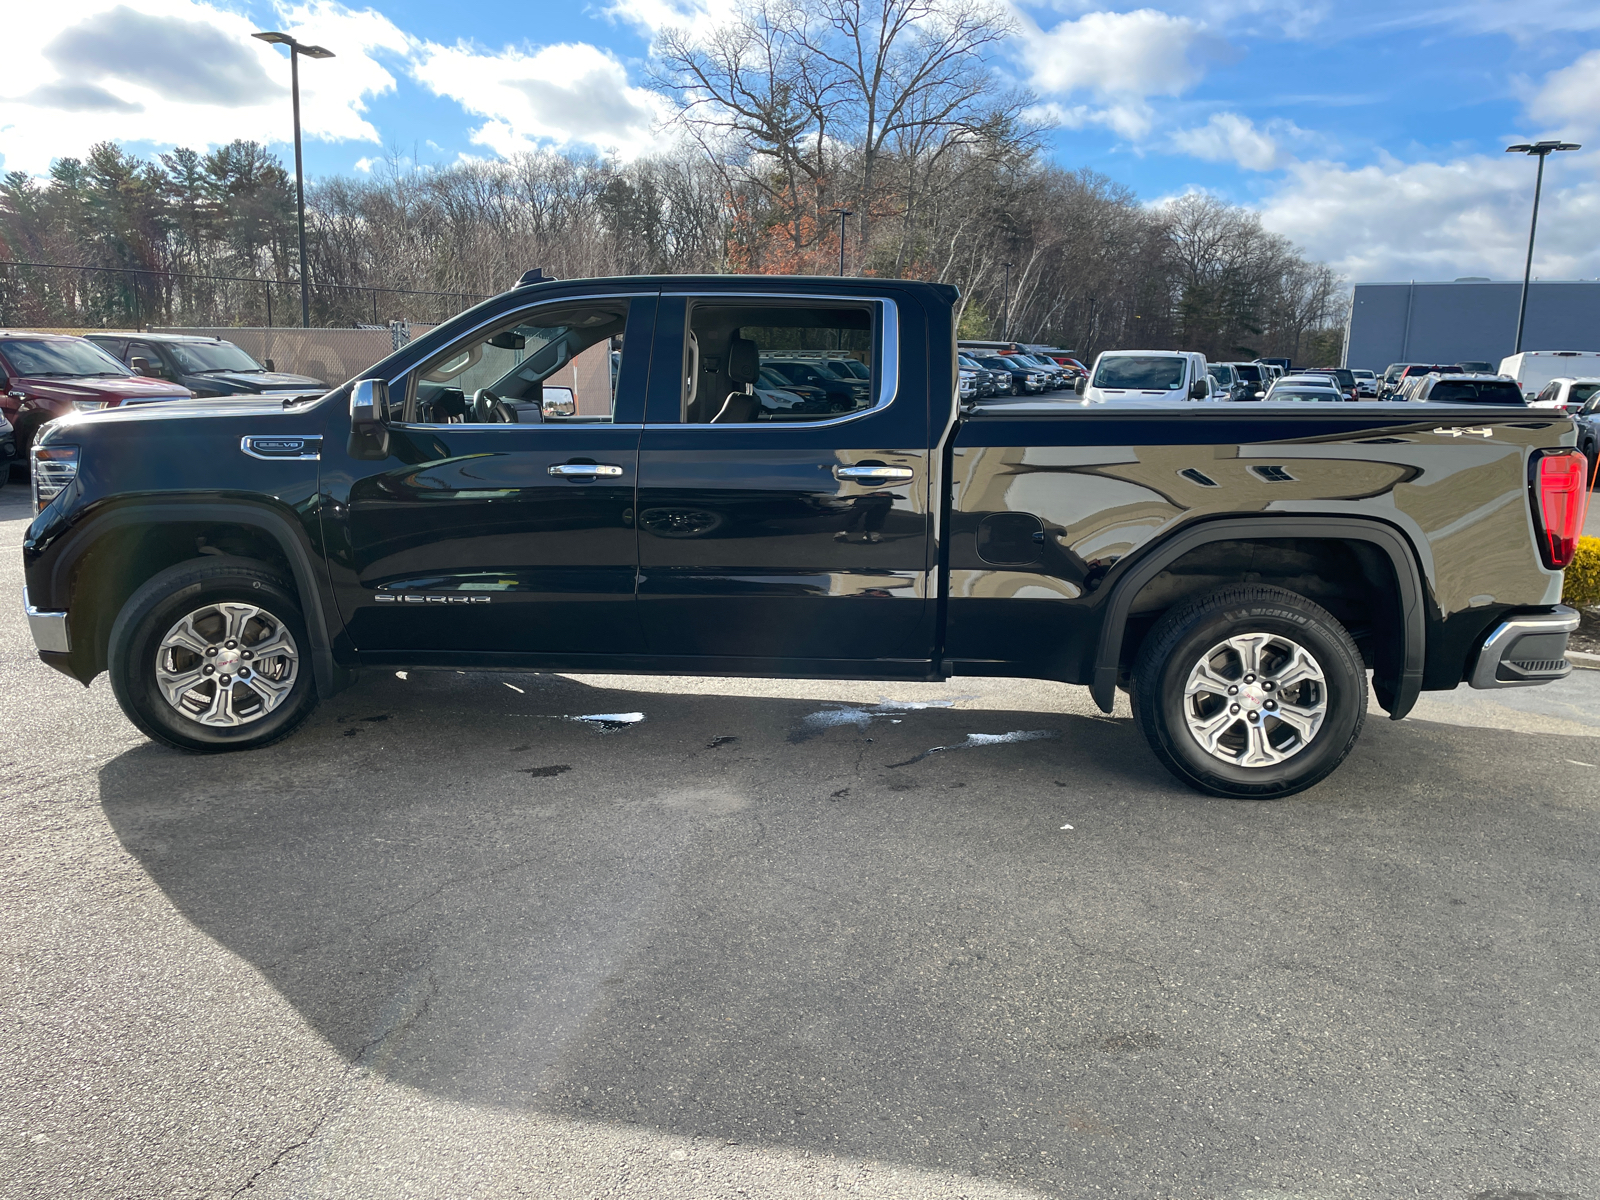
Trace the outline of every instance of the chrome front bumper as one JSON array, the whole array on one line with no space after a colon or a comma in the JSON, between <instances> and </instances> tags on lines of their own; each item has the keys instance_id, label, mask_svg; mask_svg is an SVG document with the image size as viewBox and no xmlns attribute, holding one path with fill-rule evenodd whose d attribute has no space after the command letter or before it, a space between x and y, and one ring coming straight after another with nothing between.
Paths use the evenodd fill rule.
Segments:
<instances>
[{"instance_id":1,"label":"chrome front bumper","mask_svg":"<svg viewBox=\"0 0 1600 1200\"><path fill-rule=\"evenodd\" d=\"M24 587L24 606L31 633L37 649L42 652L68 653L71 649L67 620L68 612L41 611L33 606Z\"/></svg>"},{"instance_id":2,"label":"chrome front bumper","mask_svg":"<svg viewBox=\"0 0 1600 1200\"><path fill-rule=\"evenodd\" d=\"M1572 667L1565 655L1568 636L1578 628L1580 619L1577 610L1558 605L1551 613L1516 616L1501 623L1486 637L1467 682L1476 690L1536 685L1561 679L1571 673Z\"/></svg>"}]
</instances>

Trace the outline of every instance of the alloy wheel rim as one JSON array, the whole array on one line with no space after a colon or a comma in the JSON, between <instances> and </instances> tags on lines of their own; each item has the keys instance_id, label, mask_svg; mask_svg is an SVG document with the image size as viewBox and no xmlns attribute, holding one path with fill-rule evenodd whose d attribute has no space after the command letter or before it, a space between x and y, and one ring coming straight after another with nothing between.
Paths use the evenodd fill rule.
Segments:
<instances>
[{"instance_id":1,"label":"alloy wheel rim","mask_svg":"<svg viewBox=\"0 0 1600 1200\"><path fill-rule=\"evenodd\" d=\"M298 676L300 654L287 625L264 608L241 602L219 602L199 607L175 623L163 638L156 652L155 673L158 690L174 711L191 720L210 727L235 727L257 721L276 710L289 696Z\"/></svg>"},{"instance_id":2,"label":"alloy wheel rim","mask_svg":"<svg viewBox=\"0 0 1600 1200\"><path fill-rule=\"evenodd\" d=\"M1192 737L1206 754L1232 765L1257 768L1275 766L1302 752L1315 738L1329 711L1326 677L1313 654L1291 639L1274 633L1246 633L1223 640L1201 656L1190 671L1183 695L1184 720Z\"/></svg>"}]
</instances>

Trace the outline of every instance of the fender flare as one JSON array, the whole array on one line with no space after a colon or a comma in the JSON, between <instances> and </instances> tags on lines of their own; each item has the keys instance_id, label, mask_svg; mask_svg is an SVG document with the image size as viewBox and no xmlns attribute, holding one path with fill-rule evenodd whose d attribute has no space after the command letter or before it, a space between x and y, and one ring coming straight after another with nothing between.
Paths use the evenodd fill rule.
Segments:
<instances>
[{"instance_id":1,"label":"fender flare","mask_svg":"<svg viewBox=\"0 0 1600 1200\"><path fill-rule=\"evenodd\" d=\"M317 562L302 530L282 514L260 503L199 499L192 501L133 502L93 516L71 530L72 545L56 557L50 568L53 595L67 595L66 584L79 560L107 534L132 525L204 521L209 523L246 525L262 531L277 543L290 567L310 637L313 674L319 696L325 700L353 682L353 671L335 661L327 613L323 604L324 590L318 586Z\"/></svg>"},{"instance_id":2,"label":"fender flare","mask_svg":"<svg viewBox=\"0 0 1600 1200\"><path fill-rule=\"evenodd\" d=\"M1422 687L1426 646L1424 593L1415 552L1406 536L1394 527L1377 520L1294 516L1258 517L1214 519L1179 531L1146 552L1114 583L1101 624L1091 684L1091 695L1102 712L1111 713L1119 675L1122 643L1129 611L1138 593L1173 562L1198 546L1217 541L1301 538L1368 542L1387 554L1399 586L1401 609L1401 671L1390 713L1391 721L1403 718L1415 704Z\"/></svg>"}]
</instances>

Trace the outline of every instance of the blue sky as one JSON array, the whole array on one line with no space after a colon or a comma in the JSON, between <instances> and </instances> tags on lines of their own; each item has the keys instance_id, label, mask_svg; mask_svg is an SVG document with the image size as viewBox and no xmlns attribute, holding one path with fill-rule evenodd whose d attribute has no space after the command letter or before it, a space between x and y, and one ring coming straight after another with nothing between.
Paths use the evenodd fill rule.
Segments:
<instances>
[{"instance_id":1,"label":"blue sky","mask_svg":"<svg viewBox=\"0 0 1600 1200\"><path fill-rule=\"evenodd\" d=\"M1013 3L1020 33L995 56L994 71L1038 96L1038 115L1053 122L1047 153L1063 167L1089 166L1131 187L1148 204L1197 188L1258 208L1265 222L1356 280L1519 275L1534 164L1502 152L1508 141L1560 135L1587 145L1550 162L1535 273L1547 278L1600 277L1600 3L1559 0L1455 4L1254 0L1181 0L1145 5ZM649 152L669 136L663 103L643 89L655 31L673 24L704 30L725 17L738 0L581 0L552 4L384 0L370 9L326 0L289 4L172 0L80 0L7 18L14 40L46 48L34 61L14 56L0 86L0 152L6 168L42 173L52 159L109 136L142 153L246 137L276 143L288 158L287 58L249 39L251 29L280 28L335 50L337 59L302 63L308 171L312 177L372 170L390 153L425 164L507 156L534 146L598 147L626 157Z\"/></svg>"}]
</instances>

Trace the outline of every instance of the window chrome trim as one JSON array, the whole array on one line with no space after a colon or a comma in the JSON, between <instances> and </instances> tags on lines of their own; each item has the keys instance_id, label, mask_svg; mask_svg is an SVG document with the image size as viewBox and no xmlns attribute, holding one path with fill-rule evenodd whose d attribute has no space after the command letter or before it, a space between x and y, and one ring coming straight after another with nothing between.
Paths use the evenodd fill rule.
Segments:
<instances>
[{"instance_id":1,"label":"window chrome trim","mask_svg":"<svg viewBox=\"0 0 1600 1200\"><path fill-rule=\"evenodd\" d=\"M792 292L690 292L662 291L662 298L710 299L714 300L775 299L794 301L840 301L878 306L880 335L879 352L881 366L877 399L871 408L818 421L785 421L711 424L678 422L646 423L649 429L682 428L731 430L774 429L813 429L838 425L857 420L887 409L897 397L900 347L897 301L880 295L839 295Z\"/></svg>"},{"instance_id":2,"label":"window chrome trim","mask_svg":"<svg viewBox=\"0 0 1600 1200\"><path fill-rule=\"evenodd\" d=\"M521 308L513 307L462 332L453 342L467 338L481 330L502 322L517 313L568 302L575 303L613 299L657 299L663 294L658 290L651 290L542 298L535 303ZM504 428L506 423L473 423L439 424L407 423L391 420L388 426L403 429L425 429ZM392 387L395 381L409 375L432 356L420 355L408 361L400 371L390 376L385 382ZM615 425L607 423L598 423L586 428L643 428L639 425ZM520 423L511 427L522 428Z\"/></svg>"}]
</instances>

